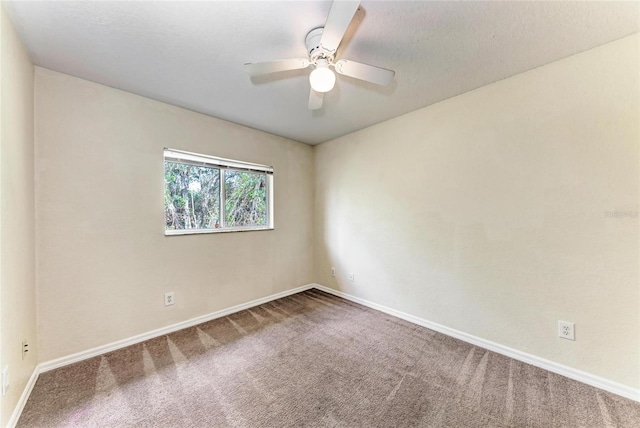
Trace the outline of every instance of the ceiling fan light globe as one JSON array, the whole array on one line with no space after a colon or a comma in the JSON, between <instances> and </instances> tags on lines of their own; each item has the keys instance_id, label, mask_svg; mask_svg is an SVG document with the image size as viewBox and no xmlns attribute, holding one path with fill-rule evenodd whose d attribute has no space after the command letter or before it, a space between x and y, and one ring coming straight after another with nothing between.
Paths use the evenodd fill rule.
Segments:
<instances>
[{"instance_id":1,"label":"ceiling fan light globe","mask_svg":"<svg viewBox=\"0 0 640 428\"><path fill-rule=\"evenodd\" d=\"M334 87L336 79L335 74L327 67L318 67L310 73L309 79L311 87L314 91L322 93L330 91Z\"/></svg>"}]
</instances>

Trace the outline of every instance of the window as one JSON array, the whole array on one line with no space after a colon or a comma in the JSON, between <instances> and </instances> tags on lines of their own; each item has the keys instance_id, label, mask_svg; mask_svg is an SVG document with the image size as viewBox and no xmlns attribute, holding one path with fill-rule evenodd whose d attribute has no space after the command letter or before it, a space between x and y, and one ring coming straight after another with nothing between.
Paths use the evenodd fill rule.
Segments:
<instances>
[{"instance_id":1,"label":"window","mask_svg":"<svg viewBox=\"0 0 640 428\"><path fill-rule=\"evenodd\" d=\"M214 157L165 148L164 155L165 198L165 235L171 235L273 229L273 168L268 166Z\"/></svg>"}]
</instances>

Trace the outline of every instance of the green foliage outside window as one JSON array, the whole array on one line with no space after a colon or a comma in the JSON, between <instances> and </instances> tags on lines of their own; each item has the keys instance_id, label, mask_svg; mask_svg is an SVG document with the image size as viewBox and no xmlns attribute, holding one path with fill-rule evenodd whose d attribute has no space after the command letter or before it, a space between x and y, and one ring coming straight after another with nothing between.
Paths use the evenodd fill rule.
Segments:
<instances>
[{"instance_id":1,"label":"green foliage outside window","mask_svg":"<svg viewBox=\"0 0 640 428\"><path fill-rule=\"evenodd\" d=\"M267 188L266 175L262 173L245 172L165 161L165 210L166 230L208 229L260 226L266 226L268 221ZM221 174L223 178L223 189L225 202L223 213L220 212L220 184Z\"/></svg>"},{"instance_id":2,"label":"green foliage outside window","mask_svg":"<svg viewBox=\"0 0 640 428\"><path fill-rule=\"evenodd\" d=\"M266 174L251 173L229 170L225 170L225 225L229 227L242 226L263 226L267 225L267 209Z\"/></svg>"}]
</instances>

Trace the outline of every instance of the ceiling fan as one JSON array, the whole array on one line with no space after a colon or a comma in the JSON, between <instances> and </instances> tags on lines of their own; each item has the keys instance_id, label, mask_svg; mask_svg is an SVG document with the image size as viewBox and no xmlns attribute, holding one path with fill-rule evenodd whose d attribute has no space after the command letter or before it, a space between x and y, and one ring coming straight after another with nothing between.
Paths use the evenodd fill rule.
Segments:
<instances>
[{"instance_id":1,"label":"ceiling fan","mask_svg":"<svg viewBox=\"0 0 640 428\"><path fill-rule=\"evenodd\" d=\"M245 68L251 77L278 72L306 68L313 65L314 69L309 77L311 87L308 107L311 111L322 107L324 93L330 91L335 85L336 77L330 67L334 68L337 73L376 84L381 85L387 85L392 82L395 72L390 70L345 59L335 60L336 53L341 41L359 6L360 1L342 1L336 0L332 4L325 26L311 30L306 36L305 41L308 53L308 58L297 58L245 64Z\"/></svg>"}]
</instances>

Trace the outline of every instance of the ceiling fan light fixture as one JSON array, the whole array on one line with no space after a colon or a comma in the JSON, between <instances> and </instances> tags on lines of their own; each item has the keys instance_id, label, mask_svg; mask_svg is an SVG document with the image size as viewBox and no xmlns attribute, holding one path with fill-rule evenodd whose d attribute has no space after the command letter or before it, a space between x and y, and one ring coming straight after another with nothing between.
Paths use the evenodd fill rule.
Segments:
<instances>
[{"instance_id":1,"label":"ceiling fan light fixture","mask_svg":"<svg viewBox=\"0 0 640 428\"><path fill-rule=\"evenodd\" d=\"M314 91L322 93L330 91L334 87L336 79L334 72L330 70L327 63L323 63L319 62L314 70L310 74L309 79L311 87Z\"/></svg>"},{"instance_id":2,"label":"ceiling fan light fixture","mask_svg":"<svg viewBox=\"0 0 640 428\"><path fill-rule=\"evenodd\" d=\"M342 58L336 61L336 53L359 7L360 0L333 0L325 25L311 30L305 37L305 46L307 50L308 58L296 58L245 64L245 68L251 77L272 73L306 68L313 65L313 69L309 76L310 85L308 109L313 110L322 109L324 93L331 91L335 85L336 79L335 73L383 86L388 85L393 81L395 75L394 71Z\"/></svg>"}]
</instances>

